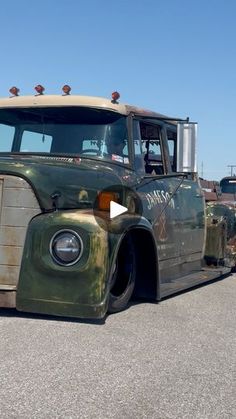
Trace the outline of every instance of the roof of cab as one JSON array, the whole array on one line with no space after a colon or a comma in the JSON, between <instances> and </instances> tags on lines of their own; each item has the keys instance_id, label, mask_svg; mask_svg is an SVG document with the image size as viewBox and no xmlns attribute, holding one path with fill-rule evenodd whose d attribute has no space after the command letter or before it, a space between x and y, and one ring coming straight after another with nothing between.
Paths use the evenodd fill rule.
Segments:
<instances>
[{"instance_id":1,"label":"roof of cab","mask_svg":"<svg viewBox=\"0 0 236 419\"><path fill-rule=\"evenodd\" d=\"M167 117L167 116L145 109L133 106L112 101L106 98L89 96L71 95L32 95L30 96L16 96L5 98L0 98L0 109L7 108L19 108L48 107L62 107L66 106L75 107L77 106L82 107L91 107L113 111L123 115L128 115L131 113L138 115L142 115L148 117Z\"/></svg>"}]
</instances>

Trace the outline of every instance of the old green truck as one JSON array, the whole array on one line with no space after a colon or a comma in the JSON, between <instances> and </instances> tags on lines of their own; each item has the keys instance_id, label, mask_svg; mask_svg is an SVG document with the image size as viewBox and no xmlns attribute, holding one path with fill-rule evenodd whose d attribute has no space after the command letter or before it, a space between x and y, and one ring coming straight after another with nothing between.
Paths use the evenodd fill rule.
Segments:
<instances>
[{"instance_id":1,"label":"old green truck","mask_svg":"<svg viewBox=\"0 0 236 419\"><path fill-rule=\"evenodd\" d=\"M106 98L72 95L68 85L64 85L62 95L45 95L43 86L37 85L35 95L22 97L16 87L10 89L11 97L0 99L0 282L0 307L13 307L20 311L83 318L103 318L106 314L124 309L131 298L142 298L157 301L169 295L226 274L231 269L223 255L219 263L207 265L204 255L207 230L204 196L197 176L195 151L196 143L196 124L186 119L179 119L137 107L119 103L119 93L114 91L110 99Z\"/></svg>"}]
</instances>

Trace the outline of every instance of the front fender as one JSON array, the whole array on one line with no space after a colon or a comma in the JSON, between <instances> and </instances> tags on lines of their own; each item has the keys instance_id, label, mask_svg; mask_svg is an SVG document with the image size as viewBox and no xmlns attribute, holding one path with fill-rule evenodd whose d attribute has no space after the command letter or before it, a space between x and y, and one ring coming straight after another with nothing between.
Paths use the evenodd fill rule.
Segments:
<instances>
[{"instance_id":1,"label":"front fender","mask_svg":"<svg viewBox=\"0 0 236 419\"><path fill-rule=\"evenodd\" d=\"M71 211L58 211L37 216L30 222L26 237L20 273L16 302L16 306L18 310L37 313L88 318L102 318L107 310L107 282L109 266L109 256L108 233L97 224L92 213L75 210ZM84 249L81 258L75 265L66 267L58 265L51 257L49 249L51 238L58 231L65 229L73 230L79 234L84 244Z\"/></svg>"}]
</instances>

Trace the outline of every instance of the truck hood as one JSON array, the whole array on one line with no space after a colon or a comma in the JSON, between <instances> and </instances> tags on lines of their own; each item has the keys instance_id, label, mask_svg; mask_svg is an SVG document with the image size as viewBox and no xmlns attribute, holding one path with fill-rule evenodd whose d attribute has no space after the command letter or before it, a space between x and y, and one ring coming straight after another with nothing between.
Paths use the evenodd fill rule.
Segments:
<instances>
[{"instance_id":1,"label":"truck hood","mask_svg":"<svg viewBox=\"0 0 236 419\"><path fill-rule=\"evenodd\" d=\"M97 192L112 185L122 184L122 175L126 169L107 162L96 160L80 158L68 158L52 156L29 156L9 155L7 156L0 156L0 175L11 175L20 177L26 180L32 187L42 210L51 210L56 208L61 209L88 208L92 207L97 196Z\"/></svg>"}]
</instances>

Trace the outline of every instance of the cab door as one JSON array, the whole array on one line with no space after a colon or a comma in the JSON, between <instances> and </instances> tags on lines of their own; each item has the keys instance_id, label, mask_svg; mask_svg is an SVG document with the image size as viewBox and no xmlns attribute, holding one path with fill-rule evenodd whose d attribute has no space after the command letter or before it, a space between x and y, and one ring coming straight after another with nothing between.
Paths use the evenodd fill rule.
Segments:
<instances>
[{"instance_id":1,"label":"cab door","mask_svg":"<svg viewBox=\"0 0 236 419\"><path fill-rule=\"evenodd\" d=\"M137 192L142 200L143 208L143 215L150 223L155 237L157 248L161 285L165 285L169 283L174 279L179 277L180 253L181 244L179 238L181 227L179 211L181 204L179 200L181 197L177 192L183 180L181 176L172 176L172 171L170 162L165 128L164 123L145 120L139 121L134 120L134 158L135 168L140 180L137 188Z\"/></svg>"},{"instance_id":2,"label":"cab door","mask_svg":"<svg viewBox=\"0 0 236 419\"><path fill-rule=\"evenodd\" d=\"M200 269L204 239L204 215L201 191L197 180L191 175L176 172L177 134L176 125L169 125L164 122L143 120L134 122L134 132L135 168L142 179L136 191L140 194L143 204L143 215L151 224L157 245L160 279L161 295L163 296L181 289L186 278L192 271Z\"/></svg>"},{"instance_id":3,"label":"cab door","mask_svg":"<svg viewBox=\"0 0 236 419\"><path fill-rule=\"evenodd\" d=\"M205 216L204 209L205 207L203 194L197 175L192 173L186 173L177 192L179 206L178 210L180 219L181 229L179 237L180 239L180 255L182 267L182 275L190 273L193 271L201 269L202 255L204 246L205 234ZM177 133L176 127L170 125L166 125L166 131L171 165L173 173L176 173Z\"/></svg>"}]
</instances>

